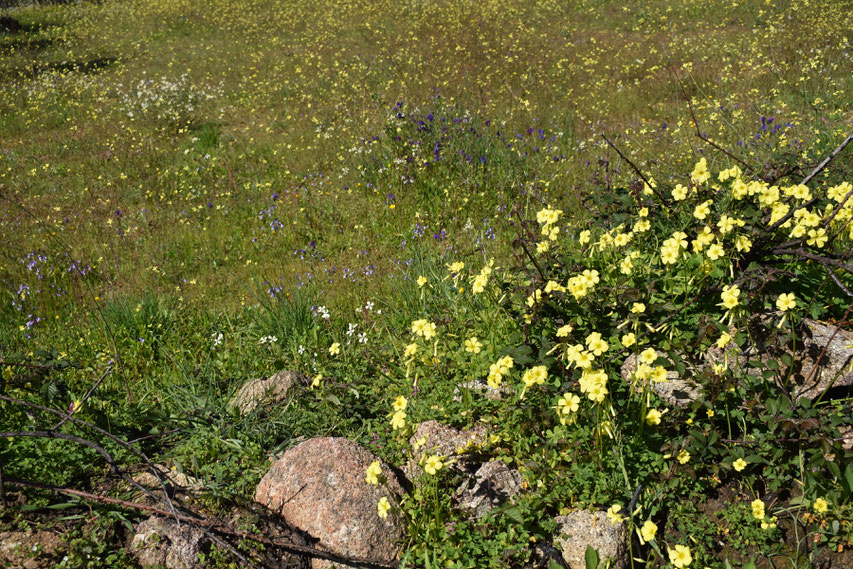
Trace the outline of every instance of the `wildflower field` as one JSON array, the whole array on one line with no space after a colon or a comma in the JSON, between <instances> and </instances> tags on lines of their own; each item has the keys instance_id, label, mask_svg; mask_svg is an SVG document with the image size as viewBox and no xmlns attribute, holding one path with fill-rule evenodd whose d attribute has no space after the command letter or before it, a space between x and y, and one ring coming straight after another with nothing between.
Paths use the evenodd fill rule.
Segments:
<instances>
[{"instance_id":1,"label":"wildflower field","mask_svg":"<svg viewBox=\"0 0 853 569\"><path fill-rule=\"evenodd\" d=\"M121 504L133 500L129 475L156 461L200 483L193 507L212 518L250 503L259 481L279 454L314 436L347 437L396 468L422 457L402 498L377 502L376 516L403 519L400 567L547 567L534 546L553 541L558 516L586 508L628 527L626 563L634 568L853 568L853 360L853 278L853 131L853 2L846 0L457 1L105 0L0 5L0 531L53 528L65 537L50 565L57 567L136 567L126 547L128 532L145 514ZM520 493L475 519L456 509L454 463L468 455L502 462L523 477ZM247 380L293 369L307 379L295 397L242 414L228 403ZM485 428L489 437L452 455L425 450L411 435L429 419L460 429ZM247 538L238 545L214 544L204 567L262 566L264 544ZM364 484L383 484L378 462L364 474ZM616 566L590 552L585 566ZM840 364L828 364L829 342L843 355Z\"/></svg>"}]
</instances>

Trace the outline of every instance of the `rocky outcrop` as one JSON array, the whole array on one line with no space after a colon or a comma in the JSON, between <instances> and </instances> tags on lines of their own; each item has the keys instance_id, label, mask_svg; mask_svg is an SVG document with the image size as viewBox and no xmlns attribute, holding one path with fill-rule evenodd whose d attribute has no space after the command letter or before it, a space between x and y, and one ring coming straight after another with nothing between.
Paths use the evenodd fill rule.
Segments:
<instances>
[{"instance_id":1,"label":"rocky outcrop","mask_svg":"<svg viewBox=\"0 0 853 569\"><path fill-rule=\"evenodd\" d=\"M483 446L488 442L488 428L484 425L478 425L469 429L460 430L445 425L435 420L430 420L422 423L418 426L410 440L414 453L415 461L419 463L427 456L436 455L446 458L446 463L456 464L461 456L467 452Z\"/></svg>"},{"instance_id":2,"label":"rocky outcrop","mask_svg":"<svg viewBox=\"0 0 853 569\"><path fill-rule=\"evenodd\" d=\"M285 452L262 479L255 492L255 501L281 515L288 523L318 540L317 547L340 555L388 560L397 558L404 531L403 520L392 509L385 520L378 515L377 505L383 496L393 504L402 496L403 490L394 473L387 465L381 463L383 483L375 486L365 481L367 467L378 458L357 443L341 438L314 438L300 444ZM311 564L315 569L330 566L328 561L314 559Z\"/></svg>"},{"instance_id":3,"label":"rocky outcrop","mask_svg":"<svg viewBox=\"0 0 853 569\"><path fill-rule=\"evenodd\" d=\"M853 385L853 333L831 325L811 320L805 320L801 338L803 345L794 368L798 380L795 396L813 399L819 396L829 387L848 387Z\"/></svg>"}]
</instances>

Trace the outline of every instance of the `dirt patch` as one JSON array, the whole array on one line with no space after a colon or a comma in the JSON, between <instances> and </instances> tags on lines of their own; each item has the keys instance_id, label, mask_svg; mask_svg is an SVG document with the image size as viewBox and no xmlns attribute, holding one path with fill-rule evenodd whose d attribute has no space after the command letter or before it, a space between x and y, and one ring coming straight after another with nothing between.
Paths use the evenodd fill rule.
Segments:
<instances>
[{"instance_id":1,"label":"dirt patch","mask_svg":"<svg viewBox=\"0 0 853 569\"><path fill-rule=\"evenodd\" d=\"M26 569L38 569L55 567L57 562L56 555L62 544L62 540L56 533L49 531L14 531L0 532L0 566L19 567Z\"/></svg>"}]
</instances>

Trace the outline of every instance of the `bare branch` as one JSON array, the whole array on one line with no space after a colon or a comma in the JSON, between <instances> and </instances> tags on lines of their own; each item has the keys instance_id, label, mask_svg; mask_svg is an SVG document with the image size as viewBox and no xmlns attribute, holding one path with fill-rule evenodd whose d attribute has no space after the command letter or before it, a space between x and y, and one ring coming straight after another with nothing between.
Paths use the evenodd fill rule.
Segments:
<instances>
[{"instance_id":1,"label":"bare branch","mask_svg":"<svg viewBox=\"0 0 853 569\"><path fill-rule=\"evenodd\" d=\"M637 174L644 182L646 186L650 188L665 207L667 202L657 189L651 185L648 179L638 167L626 156L619 149L605 134L601 134L601 136L617 153Z\"/></svg>"},{"instance_id":2,"label":"bare branch","mask_svg":"<svg viewBox=\"0 0 853 569\"><path fill-rule=\"evenodd\" d=\"M91 397L94 392L111 372L111 366L108 366L104 372L89 389L80 400L80 407ZM54 426L51 430L56 430L67 422L78 409L74 407L61 421Z\"/></svg>"},{"instance_id":3,"label":"bare branch","mask_svg":"<svg viewBox=\"0 0 853 569\"><path fill-rule=\"evenodd\" d=\"M806 185L829 164L829 162L837 156L853 139L853 132L821 162L800 184Z\"/></svg>"},{"instance_id":4,"label":"bare branch","mask_svg":"<svg viewBox=\"0 0 853 569\"><path fill-rule=\"evenodd\" d=\"M701 132L691 99L684 90L679 80L679 85L681 88L687 102L696 131L696 135L702 140L713 147L722 152L732 159L736 161L742 165L746 171L753 172L753 167L721 146L709 139L705 134Z\"/></svg>"}]
</instances>

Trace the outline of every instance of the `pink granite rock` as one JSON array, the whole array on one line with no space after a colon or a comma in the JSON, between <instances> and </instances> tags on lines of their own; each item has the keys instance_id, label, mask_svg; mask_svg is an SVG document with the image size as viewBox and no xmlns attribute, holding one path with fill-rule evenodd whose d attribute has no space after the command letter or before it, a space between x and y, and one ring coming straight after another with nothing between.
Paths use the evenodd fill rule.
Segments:
<instances>
[{"instance_id":1,"label":"pink granite rock","mask_svg":"<svg viewBox=\"0 0 853 569\"><path fill-rule=\"evenodd\" d=\"M388 560L397 559L404 534L404 525L401 517L392 510L386 519L380 518L376 507L383 496L394 504L404 492L395 475L388 466L382 463L382 472L387 484L371 485L365 479L367 467L378 458L356 443L343 438L315 438L304 442L287 451L271 468L258 485L255 495L255 501L278 513L290 524L318 539L319 548L341 555ZM330 566L328 561L313 559L314 569Z\"/></svg>"}]
</instances>

